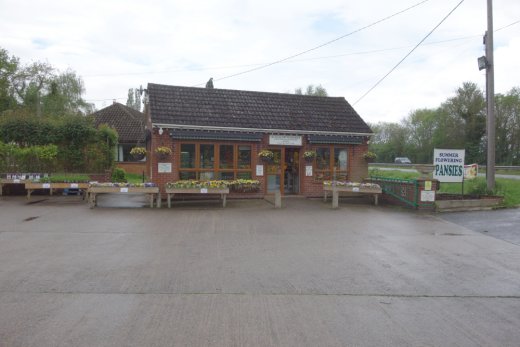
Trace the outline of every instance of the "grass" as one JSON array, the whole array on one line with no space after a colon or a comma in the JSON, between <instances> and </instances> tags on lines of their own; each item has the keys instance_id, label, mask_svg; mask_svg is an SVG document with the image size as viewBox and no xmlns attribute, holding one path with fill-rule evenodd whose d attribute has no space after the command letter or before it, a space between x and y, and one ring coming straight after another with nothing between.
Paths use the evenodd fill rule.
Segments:
<instances>
[{"instance_id":1,"label":"grass","mask_svg":"<svg viewBox=\"0 0 520 347\"><path fill-rule=\"evenodd\" d=\"M143 183L143 176L142 174L138 174L126 173L127 182L130 183ZM145 179L144 182L147 182L147 178L145 175Z\"/></svg>"},{"instance_id":2,"label":"grass","mask_svg":"<svg viewBox=\"0 0 520 347\"><path fill-rule=\"evenodd\" d=\"M473 180L464 181L464 194L493 195L504 196L503 206L508 207L515 207L520 206L520 180L496 178L496 188L494 192L487 192L486 182L485 178L480 177ZM415 179L419 177L420 173L408 172L404 172L397 170L387 170L369 169L369 175L374 176L402 179ZM439 192L444 193L461 194L462 187L462 183L442 183Z\"/></svg>"}]
</instances>

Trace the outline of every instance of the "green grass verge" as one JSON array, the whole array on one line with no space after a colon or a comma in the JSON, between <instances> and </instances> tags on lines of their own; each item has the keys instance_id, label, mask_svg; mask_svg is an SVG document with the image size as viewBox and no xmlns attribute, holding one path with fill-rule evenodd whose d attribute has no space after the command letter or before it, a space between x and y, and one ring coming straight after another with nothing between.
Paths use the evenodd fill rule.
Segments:
<instances>
[{"instance_id":1,"label":"green grass verge","mask_svg":"<svg viewBox=\"0 0 520 347\"><path fill-rule=\"evenodd\" d=\"M508 207L513 207L520 206L520 180L496 178L496 188L494 192L488 192L487 190L485 178L480 177L473 180L464 181L464 194L495 195L504 196L503 206ZM387 170L370 169L369 172L370 176L384 177L402 179L414 179L419 177L420 173L406 172L395 170L385 171ZM444 193L461 194L462 188L462 183L442 183L439 192Z\"/></svg>"},{"instance_id":2,"label":"green grass verge","mask_svg":"<svg viewBox=\"0 0 520 347\"><path fill-rule=\"evenodd\" d=\"M130 183L136 184L137 183L143 183L143 176L142 174L138 174L126 173L127 182ZM145 175L145 182L147 182L147 178Z\"/></svg>"}]
</instances>

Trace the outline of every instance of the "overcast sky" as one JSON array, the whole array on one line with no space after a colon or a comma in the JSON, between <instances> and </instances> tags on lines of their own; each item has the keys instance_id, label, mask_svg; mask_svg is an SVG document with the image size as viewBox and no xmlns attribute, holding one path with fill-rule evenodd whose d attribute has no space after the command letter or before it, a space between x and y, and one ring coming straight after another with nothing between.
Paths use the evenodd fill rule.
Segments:
<instances>
[{"instance_id":1,"label":"overcast sky","mask_svg":"<svg viewBox=\"0 0 520 347\"><path fill-rule=\"evenodd\" d=\"M180 0L120 1L44 1L0 0L0 46L27 63L33 61L46 61L61 70L69 68L76 71L84 79L86 90L85 98L95 103L98 109L111 104L113 98L125 104L128 89L149 83L203 87L211 76L216 88L237 89L285 93L310 84L322 84L331 96L344 96L367 122L398 121L415 109L438 106L466 81L476 82L484 91L486 74L477 68L477 57L484 55L482 37L487 27L486 0L466 0L448 17L444 23L393 72L364 98L357 101L455 8L461 0L429 0L405 12L360 31L356 31L421 2L423 0L310 0L229 0L201 1ZM520 84L520 23L511 24L520 21L520 0L494 0L494 24L495 30L495 92L503 93ZM284 62L233 77L226 77L289 57L346 35L339 40Z\"/></svg>"}]
</instances>

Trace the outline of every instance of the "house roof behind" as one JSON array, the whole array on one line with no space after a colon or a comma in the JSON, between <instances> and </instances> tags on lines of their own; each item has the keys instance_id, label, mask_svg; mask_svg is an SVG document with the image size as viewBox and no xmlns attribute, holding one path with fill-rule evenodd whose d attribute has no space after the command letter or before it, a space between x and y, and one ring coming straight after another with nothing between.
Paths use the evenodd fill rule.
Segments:
<instances>
[{"instance_id":1,"label":"house roof behind","mask_svg":"<svg viewBox=\"0 0 520 347\"><path fill-rule=\"evenodd\" d=\"M185 87L154 84L149 83L148 88L150 109L152 123L159 124L173 124L177 125L261 129L313 131L343 133L373 133L369 127L347 101L342 97L324 97L236 90Z\"/></svg>"},{"instance_id":2,"label":"house roof behind","mask_svg":"<svg viewBox=\"0 0 520 347\"><path fill-rule=\"evenodd\" d=\"M94 113L93 116L95 120L95 126L97 127L101 124L107 124L115 129L119 135L119 143L145 143L145 121L144 114L134 109L119 103L115 103Z\"/></svg>"}]
</instances>

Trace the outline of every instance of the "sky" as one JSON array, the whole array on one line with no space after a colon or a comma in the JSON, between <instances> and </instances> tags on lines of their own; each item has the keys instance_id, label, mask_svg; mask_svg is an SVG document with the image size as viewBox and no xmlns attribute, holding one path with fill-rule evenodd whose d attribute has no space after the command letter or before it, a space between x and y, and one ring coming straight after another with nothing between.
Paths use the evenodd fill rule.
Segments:
<instances>
[{"instance_id":1,"label":"sky","mask_svg":"<svg viewBox=\"0 0 520 347\"><path fill-rule=\"evenodd\" d=\"M330 0L214 0L84 1L70 1L0 0L0 46L25 63L44 60L61 71L72 69L83 78L86 91L84 98L99 109L111 104L115 100L126 103L129 88L146 87L147 83L204 87L209 78L213 76L215 88L287 93L311 85L322 85L330 95L344 97L366 122L398 122L417 109L437 107L453 95L463 82L472 81L485 91L485 71L478 71L477 58L485 54L482 37L487 28L487 0L465 0L456 8L462 0L366 0L362 1ZM512 87L520 87L520 0L495 0L493 4L495 77L495 93L507 93ZM443 20L442 24L376 87L370 90Z\"/></svg>"}]
</instances>

